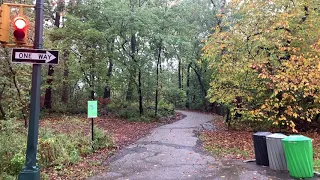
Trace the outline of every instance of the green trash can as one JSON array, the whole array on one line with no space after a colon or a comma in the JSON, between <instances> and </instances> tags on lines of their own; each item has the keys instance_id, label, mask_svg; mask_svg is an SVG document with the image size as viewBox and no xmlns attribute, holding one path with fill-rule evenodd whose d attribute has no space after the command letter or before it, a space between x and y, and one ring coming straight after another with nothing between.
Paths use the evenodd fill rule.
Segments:
<instances>
[{"instance_id":1,"label":"green trash can","mask_svg":"<svg viewBox=\"0 0 320 180\"><path fill-rule=\"evenodd\" d=\"M292 135L286 137L282 139L283 148L284 150L288 168L290 176L294 177L295 178L310 178L314 176L313 159L312 139L304 136L302 135Z\"/></svg>"}]
</instances>

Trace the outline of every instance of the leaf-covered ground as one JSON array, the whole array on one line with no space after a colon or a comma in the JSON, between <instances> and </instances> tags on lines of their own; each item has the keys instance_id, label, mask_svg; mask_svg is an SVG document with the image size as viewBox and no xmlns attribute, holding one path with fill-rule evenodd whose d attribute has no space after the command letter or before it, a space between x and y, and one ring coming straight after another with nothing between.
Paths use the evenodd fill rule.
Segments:
<instances>
[{"instance_id":1,"label":"leaf-covered ground","mask_svg":"<svg viewBox=\"0 0 320 180\"><path fill-rule=\"evenodd\" d=\"M58 167L57 166L44 169L41 169L42 178L45 179L55 180L76 179L86 179L87 177L107 170L108 167L102 163L109 157L124 146L130 144L134 142L143 136L147 135L154 128L164 124L173 122L177 120L182 119L183 115L177 113L176 116L171 117L161 121L162 122L153 122L149 123L143 122L130 122L126 120L122 120L117 118L113 116L108 116L100 118L94 119L94 125L102 129L110 134L114 140L115 146L111 148L105 148L94 152L86 156L82 157L80 162L75 164L70 165L66 165ZM76 131L81 132L85 135L91 134L91 120L84 117L71 118L67 118L51 117L52 118L47 118L41 121L41 128L45 129L47 128L52 130L58 133L70 134Z\"/></svg>"},{"instance_id":2,"label":"leaf-covered ground","mask_svg":"<svg viewBox=\"0 0 320 180\"><path fill-rule=\"evenodd\" d=\"M251 141L252 133L247 131L239 131L231 130L227 131L227 129L224 124L222 117L218 116L214 116L213 123L215 126L215 131L203 131L200 136L200 137L203 142L204 148L210 152L218 158L244 159L249 159L254 157L253 146Z\"/></svg>"},{"instance_id":3,"label":"leaf-covered ground","mask_svg":"<svg viewBox=\"0 0 320 180\"><path fill-rule=\"evenodd\" d=\"M254 153L252 137L253 132L248 130L239 131L239 130L228 130L223 122L223 118L220 116L214 116L213 123L216 126L214 131L202 131L200 137L203 142L203 145L205 149L213 154L216 158L237 159L242 159L240 160L249 159L254 159ZM312 138L313 148L314 154L315 170L320 172L320 137L319 133L315 132L307 132L305 133L300 133L303 135Z\"/></svg>"}]
</instances>

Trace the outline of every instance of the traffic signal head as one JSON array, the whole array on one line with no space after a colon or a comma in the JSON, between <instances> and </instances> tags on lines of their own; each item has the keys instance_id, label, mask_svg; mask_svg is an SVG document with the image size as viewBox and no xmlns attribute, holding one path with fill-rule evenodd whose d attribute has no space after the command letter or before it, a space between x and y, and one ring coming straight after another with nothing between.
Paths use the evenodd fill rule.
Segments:
<instances>
[{"instance_id":1,"label":"traffic signal head","mask_svg":"<svg viewBox=\"0 0 320 180\"><path fill-rule=\"evenodd\" d=\"M10 7L6 4L2 4L0 7L0 12L1 10L0 17L0 43L9 43L9 39L10 25Z\"/></svg>"},{"instance_id":2,"label":"traffic signal head","mask_svg":"<svg viewBox=\"0 0 320 180\"><path fill-rule=\"evenodd\" d=\"M14 18L13 23L13 39L15 43L20 44L25 44L27 39L28 24L27 19L23 18L25 17L17 16L19 17Z\"/></svg>"}]
</instances>

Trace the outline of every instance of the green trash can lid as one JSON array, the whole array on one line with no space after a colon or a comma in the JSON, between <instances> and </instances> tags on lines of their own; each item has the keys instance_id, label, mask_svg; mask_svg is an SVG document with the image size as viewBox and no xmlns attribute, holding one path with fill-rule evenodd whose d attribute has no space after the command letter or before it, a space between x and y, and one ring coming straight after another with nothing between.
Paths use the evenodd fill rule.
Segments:
<instances>
[{"instance_id":1,"label":"green trash can lid","mask_svg":"<svg viewBox=\"0 0 320 180\"><path fill-rule=\"evenodd\" d=\"M301 135L292 135L288 136L282 139L282 141L292 142L299 141L312 141L312 139L308 137Z\"/></svg>"},{"instance_id":2,"label":"green trash can lid","mask_svg":"<svg viewBox=\"0 0 320 180\"><path fill-rule=\"evenodd\" d=\"M280 133L273 133L275 134L268 135L267 138L268 139L272 138L275 139L282 139L288 136L285 135Z\"/></svg>"}]
</instances>

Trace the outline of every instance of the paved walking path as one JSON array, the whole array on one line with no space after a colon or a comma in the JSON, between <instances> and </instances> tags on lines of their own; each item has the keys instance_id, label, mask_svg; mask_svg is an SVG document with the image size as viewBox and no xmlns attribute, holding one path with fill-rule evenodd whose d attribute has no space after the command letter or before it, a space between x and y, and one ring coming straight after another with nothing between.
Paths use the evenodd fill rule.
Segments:
<instances>
[{"instance_id":1,"label":"paved walking path","mask_svg":"<svg viewBox=\"0 0 320 180\"><path fill-rule=\"evenodd\" d=\"M217 161L211 156L200 149L200 142L197 136L198 131L204 123L211 121L213 117L210 115L192 112L179 111L188 116L177 122L159 127L153 130L150 135L139 140L135 143L125 148L110 159L107 162L110 167L109 171L88 179L95 180L105 179L110 180L216 180L220 179L225 180L245 180L256 179L261 180L290 179L286 174L278 176L279 178L271 177L267 175L269 173L266 167L258 167L253 164L245 165L241 162Z\"/></svg>"}]
</instances>

